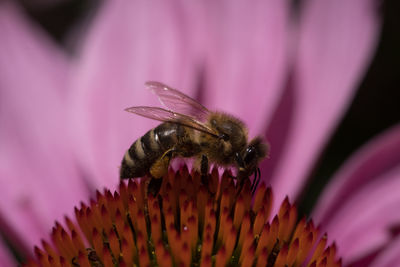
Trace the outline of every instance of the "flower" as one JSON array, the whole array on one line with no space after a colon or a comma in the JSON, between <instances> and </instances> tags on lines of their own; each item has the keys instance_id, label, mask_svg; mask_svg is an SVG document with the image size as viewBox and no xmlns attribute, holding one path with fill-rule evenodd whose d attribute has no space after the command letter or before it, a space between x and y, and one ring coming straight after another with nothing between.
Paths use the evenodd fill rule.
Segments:
<instances>
[{"instance_id":1,"label":"flower","mask_svg":"<svg viewBox=\"0 0 400 267\"><path fill-rule=\"evenodd\" d=\"M173 1L156 4L138 1L126 2L115 1L104 3L85 36L75 58L65 54L39 28L34 25L9 1L0 4L0 26L2 37L0 44L0 172L0 230L10 245L24 255L29 255L30 247L46 234L55 220L60 221L70 208L99 187L115 188L115 174L125 149L138 137L154 126L154 122L124 114L121 109L134 105L156 105L156 99L140 90L145 80L160 80L200 100L208 107L221 109L245 120L252 135L264 132L272 147L271 158L262 165L264 182L273 186L276 200L271 213L277 212L286 194L294 200L301 190L307 176L336 125L351 101L355 87L366 68L374 50L380 26L373 1L343 0L320 1L312 0L303 2L298 25L292 22L287 1L278 0L229 3L222 0L191 3ZM355 155L327 188L314 214L323 227L333 232L329 238L338 239L337 248L346 265L372 255L376 256L369 266L395 265L391 261L399 250L398 238L387 229L396 229L399 221L397 190L399 149L398 143L399 129L394 128ZM365 201L369 195L374 197L374 203ZM10 260L6 251L0 257ZM351 226L344 231L343 225Z\"/></svg>"},{"instance_id":2,"label":"flower","mask_svg":"<svg viewBox=\"0 0 400 267\"><path fill-rule=\"evenodd\" d=\"M321 223L326 231L333 235L338 243L342 245L339 251L344 258L351 258L351 255L361 255L352 260L367 260L357 266L365 266L368 262L373 266L395 266L399 259L392 259L391 265L386 255L390 254L384 250L399 251L398 243L399 237L398 232L400 215L398 211L400 206L400 199L397 193L400 185L399 167L400 147L400 126L395 126L362 148L348 161L334 177L321 196L313 212L316 222ZM377 259L372 260L377 253ZM383 265L385 261L387 265Z\"/></svg>"},{"instance_id":3,"label":"flower","mask_svg":"<svg viewBox=\"0 0 400 267\"><path fill-rule=\"evenodd\" d=\"M89 205L82 203L80 208L75 208L76 223L66 216L64 228L60 223L56 223L51 235L53 246L42 240L42 248L35 247L36 261L32 260L25 266L62 266L72 262L81 266L130 266L134 264L142 266L227 266L312 266L341 266L341 260L337 259L335 245L327 246L327 235L322 236L312 222L304 218L298 222L296 207L290 204L287 197L281 205L278 214L270 216L273 198L271 189L262 184L255 194L253 204L249 181L241 191L235 184L230 173L226 171L219 177L218 170L214 168L208 178L209 182L208 188L201 184L199 172L190 173L184 165L178 172L171 171L163 179L160 193L157 198L146 192L148 179L131 179L128 184L121 182L118 192L112 193L106 189L103 195L97 191L96 200L91 200Z\"/></svg>"}]
</instances>

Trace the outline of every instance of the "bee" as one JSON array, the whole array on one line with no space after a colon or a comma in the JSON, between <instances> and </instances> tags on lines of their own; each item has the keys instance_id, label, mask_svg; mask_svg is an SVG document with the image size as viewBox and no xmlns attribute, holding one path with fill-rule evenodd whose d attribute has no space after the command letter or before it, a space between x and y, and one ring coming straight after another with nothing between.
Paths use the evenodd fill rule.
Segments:
<instances>
[{"instance_id":1,"label":"bee","mask_svg":"<svg viewBox=\"0 0 400 267\"><path fill-rule=\"evenodd\" d=\"M254 180L251 187L254 191L260 179L259 163L267 154L268 147L261 137L256 137L248 143L248 131L243 122L231 115L220 112L212 112L193 99L179 91L159 82L151 81L146 83L147 88L157 95L160 101L166 108L143 106L130 107L124 110L135 114L163 122L158 126L152 129L134 142L124 155L121 163L120 174L120 179L139 177L147 175L151 176L149 187L154 187L153 193L157 193L161 184L161 178L167 173L171 159L178 157L186 158L191 157L195 158L195 168L200 169L202 183L207 185L209 162L222 166L236 166L238 173L238 182L242 187L246 178L254 174Z\"/></svg>"}]
</instances>

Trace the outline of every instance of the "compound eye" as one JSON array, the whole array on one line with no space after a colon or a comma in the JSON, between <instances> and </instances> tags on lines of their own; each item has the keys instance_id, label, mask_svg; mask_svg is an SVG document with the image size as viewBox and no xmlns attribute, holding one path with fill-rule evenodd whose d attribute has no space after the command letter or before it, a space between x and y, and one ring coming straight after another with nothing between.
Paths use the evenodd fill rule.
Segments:
<instances>
[{"instance_id":1,"label":"compound eye","mask_svg":"<svg viewBox=\"0 0 400 267\"><path fill-rule=\"evenodd\" d=\"M223 141L228 141L229 139L229 135L225 134L221 134L219 137L219 138L225 140Z\"/></svg>"},{"instance_id":2,"label":"compound eye","mask_svg":"<svg viewBox=\"0 0 400 267\"><path fill-rule=\"evenodd\" d=\"M245 166L242 158L240 154L237 152L235 155L236 162L237 162L240 168L244 168Z\"/></svg>"},{"instance_id":3,"label":"compound eye","mask_svg":"<svg viewBox=\"0 0 400 267\"><path fill-rule=\"evenodd\" d=\"M248 164L252 161L253 161L256 155L256 152L254 147L250 146L246 149L246 150L244 158L245 163Z\"/></svg>"}]
</instances>

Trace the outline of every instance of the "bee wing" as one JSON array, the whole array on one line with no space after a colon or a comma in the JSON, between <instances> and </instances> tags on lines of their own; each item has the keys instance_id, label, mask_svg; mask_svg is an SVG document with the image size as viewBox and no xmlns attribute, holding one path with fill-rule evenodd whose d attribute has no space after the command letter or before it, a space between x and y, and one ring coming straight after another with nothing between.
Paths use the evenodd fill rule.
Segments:
<instances>
[{"instance_id":1,"label":"bee wing","mask_svg":"<svg viewBox=\"0 0 400 267\"><path fill-rule=\"evenodd\" d=\"M167 109L178 113L187 115L193 118L198 121L204 122L207 118L210 112L210 111L198 102L190 97L175 89L171 88L166 85L159 82L153 81L147 81L146 85L152 92L158 96L159 100Z\"/></svg>"},{"instance_id":2,"label":"bee wing","mask_svg":"<svg viewBox=\"0 0 400 267\"><path fill-rule=\"evenodd\" d=\"M216 137L218 137L218 134L205 124L188 115L182 114L161 108L157 107L139 106L131 107L124 110L147 118L148 118L164 122L171 122L187 126L203 132L207 133Z\"/></svg>"}]
</instances>

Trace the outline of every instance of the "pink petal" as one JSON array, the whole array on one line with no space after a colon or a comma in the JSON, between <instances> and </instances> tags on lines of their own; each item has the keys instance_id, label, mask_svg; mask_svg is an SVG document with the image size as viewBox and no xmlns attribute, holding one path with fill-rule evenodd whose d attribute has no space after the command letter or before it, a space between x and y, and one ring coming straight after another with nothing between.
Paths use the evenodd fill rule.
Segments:
<instances>
[{"instance_id":1,"label":"pink petal","mask_svg":"<svg viewBox=\"0 0 400 267\"><path fill-rule=\"evenodd\" d=\"M8 237L14 242L19 242L20 247L32 249L33 244L38 243L41 237L45 237L56 219L61 219L66 212L72 212L74 204L88 194L84 183L78 175L69 150L71 144L66 133L65 123L66 119L65 99L69 65L65 57L54 44L47 40L45 35L38 29L29 24L17 8L7 2L2 4L0 10L0 30L2 37L0 44L0 127L0 194L2 198L0 205L0 211L3 231L7 234L16 234Z\"/></svg>"},{"instance_id":2,"label":"pink petal","mask_svg":"<svg viewBox=\"0 0 400 267\"><path fill-rule=\"evenodd\" d=\"M391 237L390 228L400 223L400 214L399 210L400 204L400 196L399 192L400 186L400 164L397 168L389 172L378 177L353 193L353 196L338 210L334 213L328 214L324 225L324 231L327 231L330 237L335 240L338 246L338 253L343 259L344 264L357 260L378 249L389 241Z\"/></svg>"},{"instance_id":3,"label":"pink petal","mask_svg":"<svg viewBox=\"0 0 400 267\"><path fill-rule=\"evenodd\" d=\"M281 95L287 73L289 50L288 44L289 30L289 1L273 0L268 1L260 0L251 2L222 0L223 1L209 1L206 14L204 20L206 28L205 44L207 51L205 70L205 89L202 94L204 102L209 108L228 112L244 120L249 128L250 136L264 133L266 127Z\"/></svg>"},{"instance_id":4,"label":"pink petal","mask_svg":"<svg viewBox=\"0 0 400 267\"><path fill-rule=\"evenodd\" d=\"M282 153L274 174L272 183L277 196L277 206L287 193L291 198L295 198L301 190L305 180L318 156L339 121L350 104L356 88L370 61L375 48L380 27L375 1L353 0L335 0L325 1L311 0L305 1L298 34L299 43L297 59L294 69L293 86L286 94L292 99L286 132L274 133L274 129L270 130L271 134L287 138L284 146L275 148ZM281 115L284 120L287 115L285 110ZM282 124L287 122L277 119ZM273 142L271 146L273 152L274 146Z\"/></svg>"},{"instance_id":5,"label":"pink petal","mask_svg":"<svg viewBox=\"0 0 400 267\"><path fill-rule=\"evenodd\" d=\"M372 181L377 180L379 176L398 165L400 161L400 124L373 140L354 155L342 168L336 175L323 193L314 211L314 218L322 223L325 223L324 219L330 214L341 207L348 199L352 197L354 192L366 184Z\"/></svg>"},{"instance_id":6,"label":"pink petal","mask_svg":"<svg viewBox=\"0 0 400 267\"><path fill-rule=\"evenodd\" d=\"M10 252L6 246L5 245L5 244L0 242L0 260L1 266L5 267L9 267L16 266L17 264L10 253Z\"/></svg>"},{"instance_id":7,"label":"pink petal","mask_svg":"<svg viewBox=\"0 0 400 267\"><path fill-rule=\"evenodd\" d=\"M160 105L155 96L145 89L144 83L149 80L157 80L179 89L195 98L195 71L197 67L194 61L194 41L196 41L196 30L192 29L189 15L182 11L189 7L181 6L180 1L171 0L162 2L145 0L123 2L115 1L105 2L98 16L95 20L82 49L82 57L77 64L73 89L75 94L72 104L75 108L71 117L73 133L76 139L79 159L83 162L82 166L93 179L93 183L98 187L107 185L112 186L118 184L119 166L125 152L135 140L159 123L124 112L125 107L146 105L151 106Z\"/></svg>"},{"instance_id":8,"label":"pink petal","mask_svg":"<svg viewBox=\"0 0 400 267\"><path fill-rule=\"evenodd\" d=\"M334 177L319 201L313 217L315 221L325 226L331 237L337 239L339 247L350 258L360 257L387 242L389 237L388 228L400 222L400 214L398 210L400 203L400 158L400 125L399 125L371 142L350 159L338 174Z\"/></svg>"},{"instance_id":9,"label":"pink petal","mask_svg":"<svg viewBox=\"0 0 400 267\"><path fill-rule=\"evenodd\" d=\"M372 267L387 267L400 266L400 256L399 258L400 252L400 236L398 236L395 240L388 245L373 261L369 266Z\"/></svg>"}]
</instances>

